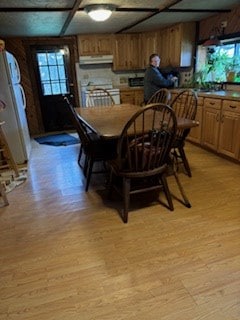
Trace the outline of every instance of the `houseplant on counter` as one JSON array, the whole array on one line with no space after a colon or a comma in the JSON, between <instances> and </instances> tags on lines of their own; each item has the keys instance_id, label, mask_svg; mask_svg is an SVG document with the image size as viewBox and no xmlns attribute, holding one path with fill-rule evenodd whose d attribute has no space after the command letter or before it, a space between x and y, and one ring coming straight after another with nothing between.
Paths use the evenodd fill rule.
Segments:
<instances>
[{"instance_id":1,"label":"houseplant on counter","mask_svg":"<svg viewBox=\"0 0 240 320\"><path fill-rule=\"evenodd\" d=\"M230 57L227 53L222 50L218 48L217 49L209 48L206 50L205 62L198 66L198 70L194 73L192 78L187 85L197 89L204 90L216 90L216 88L224 82L228 81L229 82L240 82L240 61L239 57L233 56L235 57ZM239 79L239 81L236 80Z\"/></svg>"}]
</instances>

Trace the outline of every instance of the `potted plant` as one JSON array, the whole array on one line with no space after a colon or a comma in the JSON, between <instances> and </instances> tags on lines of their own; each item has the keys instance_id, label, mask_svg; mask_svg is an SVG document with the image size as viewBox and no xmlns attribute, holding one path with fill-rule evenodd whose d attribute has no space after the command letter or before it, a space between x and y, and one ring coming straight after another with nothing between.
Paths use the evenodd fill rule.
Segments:
<instances>
[{"instance_id":1,"label":"potted plant","mask_svg":"<svg viewBox=\"0 0 240 320\"><path fill-rule=\"evenodd\" d=\"M235 56L233 58L229 58L228 62L226 64L225 68L226 74L226 78L228 82L234 82L236 78L237 73L240 73L237 71L240 71L239 68L240 68L239 63L240 65L240 61L239 57Z\"/></svg>"}]
</instances>

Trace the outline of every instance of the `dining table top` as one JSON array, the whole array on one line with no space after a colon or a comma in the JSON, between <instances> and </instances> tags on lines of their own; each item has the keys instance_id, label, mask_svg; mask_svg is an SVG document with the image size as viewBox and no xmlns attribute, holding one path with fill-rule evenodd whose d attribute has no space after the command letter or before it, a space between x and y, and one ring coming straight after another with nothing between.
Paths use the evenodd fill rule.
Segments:
<instances>
[{"instance_id":1,"label":"dining table top","mask_svg":"<svg viewBox=\"0 0 240 320\"><path fill-rule=\"evenodd\" d=\"M93 107L86 107L76 108L77 113L78 113L85 124L87 126L101 137L105 139L110 139L119 137L124 127L127 122L136 112L140 110L141 106L130 104L121 104L109 106ZM198 121L182 118L177 118L177 125L178 129L185 129L195 127L199 125Z\"/></svg>"}]
</instances>

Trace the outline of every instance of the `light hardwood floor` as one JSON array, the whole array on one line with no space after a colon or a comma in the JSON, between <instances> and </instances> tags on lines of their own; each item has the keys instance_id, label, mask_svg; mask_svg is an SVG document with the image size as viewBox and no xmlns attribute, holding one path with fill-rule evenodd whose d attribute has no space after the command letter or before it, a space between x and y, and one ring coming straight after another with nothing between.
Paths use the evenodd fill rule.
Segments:
<instances>
[{"instance_id":1,"label":"light hardwood floor","mask_svg":"<svg viewBox=\"0 0 240 320\"><path fill-rule=\"evenodd\" d=\"M117 210L120 204L118 200L108 201L100 175L93 179L88 193L84 193L84 178L77 164L78 146L58 147L45 146L34 143L29 169L27 182L8 194L9 206L0 209L0 320L6 320L165 320L240 320L240 166L191 145L187 145L187 153L192 169L193 178L179 174L192 205L191 209L187 208L174 199L175 211L171 212L166 208L156 203L146 204L139 206L136 198L129 214L129 224L123 224ZM170 186L173 193L177 195L174 181L170 179Z\"/></svg>"}]
</instances>

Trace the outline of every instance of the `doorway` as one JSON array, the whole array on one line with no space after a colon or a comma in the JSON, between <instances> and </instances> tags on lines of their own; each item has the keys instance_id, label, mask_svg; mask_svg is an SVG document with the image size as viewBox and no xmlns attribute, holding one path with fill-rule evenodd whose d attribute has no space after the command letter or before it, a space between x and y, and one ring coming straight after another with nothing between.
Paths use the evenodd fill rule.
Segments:
<instances>
[{"instance_id":1,"label":"doorway","mask_svg":"<svg viewBox=\"0 0 240 320\"><path fill-rule=\"evenodd\" d=\"M74 95L73 79L70 66L70 61L71 57L68 45L56 45L52 46L46 45L44 46L36 46L32 47L32 51L34 62L39 98L43 124L46 132L53 131L59 131L72 129L71 119L69 115L63 97L64 95L69 97Z\"/></svg>"}]
</instances>

